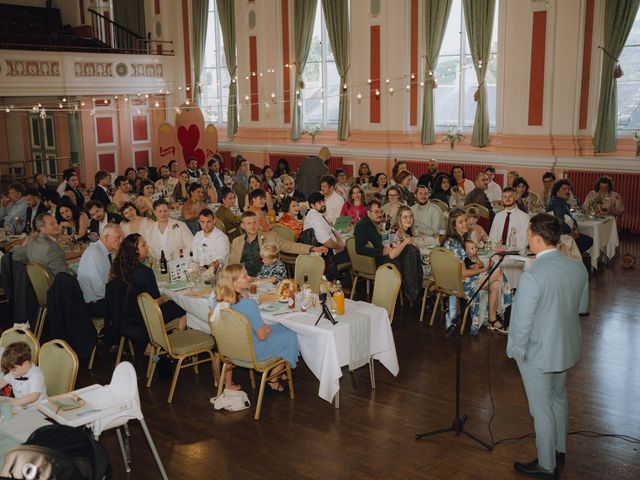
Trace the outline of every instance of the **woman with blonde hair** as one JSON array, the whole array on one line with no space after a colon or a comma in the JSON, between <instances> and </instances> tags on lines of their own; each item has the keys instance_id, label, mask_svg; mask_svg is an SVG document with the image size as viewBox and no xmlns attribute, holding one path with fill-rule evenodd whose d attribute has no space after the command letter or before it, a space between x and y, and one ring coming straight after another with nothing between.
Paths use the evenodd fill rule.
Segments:
<instances>
[{"instance_id":1,"label":"woman with blonde hair","mask_svg":"<svg viewBox=\"0 0 640 480\"><path fill-rule=\"evenodd\" d=\"M274 357L281 357L289 363L291 368L295 368L299 355L298 343L296 334L282 325L276 324L269 326L264 323L261 317L257 302L247 296L252 280L242 264L231 264L226 266L220 271L215 291L215 299L211 307L215 309L213 317L214 329L217 315L220 309L224 309L223 302L229 303L230 307L247 318L251 326L251 335L257 361L262 361ZM279 380L268 384L273 391L285 391L280 381L288 379L284 373ZM272 373L276 373L284 369L284 364Z\"/></svg>"}]
</instances>

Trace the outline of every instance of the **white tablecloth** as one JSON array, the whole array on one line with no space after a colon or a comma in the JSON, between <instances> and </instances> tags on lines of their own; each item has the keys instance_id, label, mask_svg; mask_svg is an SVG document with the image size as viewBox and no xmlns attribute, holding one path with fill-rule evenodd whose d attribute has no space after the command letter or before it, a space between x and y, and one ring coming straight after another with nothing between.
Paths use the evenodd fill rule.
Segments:
<instances>
[{"instance_id":1,"label":"white tablecloth","mask_svg":"<svg viewBox=\"0 0 640 480\"><path fill-rule=\"evenodd\" d=\"M339 389L339 380L342 376L341 367L349 364L350 354L349 327L344 323L340 323L340 316L336 317L338 324L334 326L324 319L314 326L317 316L296 311L281 315L273 315L286 310L280 310L271 313L261 312L265 323L279 323L296 332L301 353L306 364L320 382L318 395L326 401L331 402ZM370 338L370 354L387 368L395 376L399 373L399 368L393 335L386 309L368 303L345 300L345 312L355 311L367 315L371 319ZM208 321L209 310L207 297L191 297L185 290L177 292L166 290L167 295L187 312L187 323L189 327L210 333Z\"/></svg>"},{"instance_id":2,"label":"white tablecloth","mask_svg":"<svg viewBox=\"0 0 640 480\"><path fill-rule=\"evenodd\" d=\"M16 416L9 420L5 421L0 424L0 469L4 464L4 458L6 453L13 448L18 445L25 442L34 431L43 426L52 424L45 418L45 416L36 410L22 410L18 408Z\"/></svg>"},{"instance_id":3,"label":"white tablecloth","mask_svg":"<svg viewBox=\"0 0 640 480\"><path fill-rule=\"evenodd\" d=\"M578 226L580 232L593 238L593 245L591 249L591 261L592 267L595 271L598 266L598 260L600 252L604 252L608 259L614 258L619 242L617 227L616 218L611 216L600 219L582 221L578 221Z\"/></svg>"}]
</instances>

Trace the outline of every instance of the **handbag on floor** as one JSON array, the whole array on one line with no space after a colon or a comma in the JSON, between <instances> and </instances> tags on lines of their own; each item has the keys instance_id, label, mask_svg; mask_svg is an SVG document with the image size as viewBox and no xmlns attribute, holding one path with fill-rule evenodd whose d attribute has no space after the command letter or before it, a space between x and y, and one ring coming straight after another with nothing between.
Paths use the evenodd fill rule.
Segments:
<instances>
[{"instance_id":1,"label":"handbag on floor","mask_svg":"<svg viewBox=\"0 0 640 480\"><path fill-rule=\"evenodd\" d=\"M210 398L210 400L216 410L224 409L230 411L238 411L250 408L251 404L247 395L244 391L238 390L224 390L219 396Z\"/></svg>"}]
</instances>

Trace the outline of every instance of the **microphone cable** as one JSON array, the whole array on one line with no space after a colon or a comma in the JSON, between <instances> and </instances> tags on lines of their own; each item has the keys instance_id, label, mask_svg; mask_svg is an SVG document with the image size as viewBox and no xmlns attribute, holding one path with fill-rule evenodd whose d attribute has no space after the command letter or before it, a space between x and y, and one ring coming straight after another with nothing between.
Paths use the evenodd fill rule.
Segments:
<instances>
[{"instance_id":1,"label":"microphone cable","mask_svg":"<svg viewBox=\"0 0 640 480\"><path fill-rule=\"evenodd\" d=\"M495 441L492 430L492 424L496 414L496 410L495 403L492 391L491 370L490 358L492 339L488 337L487 342L487 353L486 357L487 367L487 381L490 401L491 403L491 415L487 426L490 438L490 445L494 448L502 443L515 442L529 438L535 438L535 432L531 432L517 437L508 437ZM588 430L572 431L567 433L567 436L572 435L577 435L589 438L616 438L634 444L640 444L640 438L638 438L623 434L605 433Z\"/></svg>"}]
</instances>

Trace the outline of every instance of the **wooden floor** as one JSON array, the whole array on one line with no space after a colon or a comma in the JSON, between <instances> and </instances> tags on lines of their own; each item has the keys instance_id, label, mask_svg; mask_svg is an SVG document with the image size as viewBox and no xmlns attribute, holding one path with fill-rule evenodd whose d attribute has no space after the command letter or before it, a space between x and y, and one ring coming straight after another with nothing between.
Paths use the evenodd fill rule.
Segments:
<instances>
[{"instance_id":1,"label":"wooden floor","mask_svg":"<svg viewBox=\"0 0 640 480\"><path fill-rule=\"evenodd\" d=\"M253 421L254 408L236 413L216 412L208 400L214 395L211 370L202 367L198 376L191 370L182 372L172 405L165 403L170 381L158 381L148 390L144 385L144 359L136 358L143 412L170 479L236 478L469 479L519 479L511 465L516 460L530 460L536 456L534 438L500 444L490 453L464 436L449 434L418 442L413 438L416 433L448 426L454 414L454 338L446 338L441 325L431 328L417 321L418 312L400 309L393 328L401 371L396 379L378 363L376 367L377 390L371 391L367 367L350 374L344 369L341 384L341 408L337 410L317 396L318 382L301 361L294 373L296 399L292 402L286 393L267 396L260 422ZM639 296L640 266L630 271L621 270L617 261L591 278L590 316L583 319L583 356L569 376L570 431L584 430L640 436L640 345ZM467 430L489 442L488 424L492 411L488 382L490 373L495 404L494 439L522 436L534 430L516 364L505 356L506 337L483 332L476 337L463 337L462 412L468 414ZM561 477L567 479L640 479L640 445L613 438L591 438L572 434L568 441L567 462ZM108 447L115 478L160 478L139 425L131 427L133 470L126 476L114 432L105 432L102 441ZM106 353L97 358L93 374L82 368L77 386L109 381L114 358ZM620 252L639 251L640 238L625 238ZM242 373L235 377L252 396L247 374Z\"/></svg>"}]
</instances>

